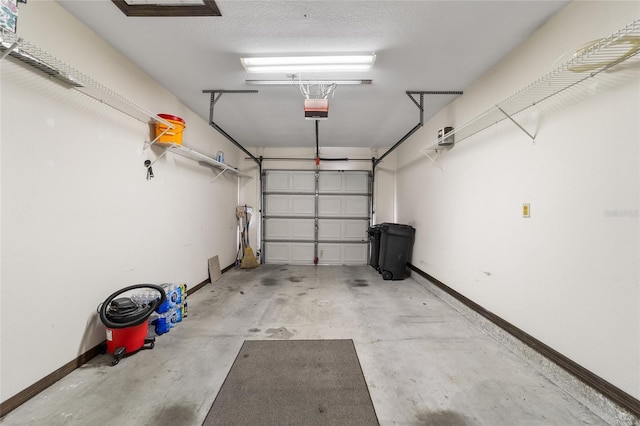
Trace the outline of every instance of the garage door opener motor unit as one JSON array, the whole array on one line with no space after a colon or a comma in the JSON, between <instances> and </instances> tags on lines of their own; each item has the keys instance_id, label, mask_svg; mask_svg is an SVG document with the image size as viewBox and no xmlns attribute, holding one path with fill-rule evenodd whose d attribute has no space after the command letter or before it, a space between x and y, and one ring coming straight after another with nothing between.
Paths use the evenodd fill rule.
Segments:
<instances>
[{"instance_id":1,"label":"garage door opener motor unit","mask_svg":"<svg viewBox=\"0 0 640 426\"><path fill-rule=\"evenodd\" d=\"M304 99L304 105L305 119L310 120L324 120L328 119L328 99Z\"/></svg>"},{"instance_id":2,"label":"garage door opener motor unit","mask_svg":"<svg viewBox=\"0 0 640 426\"><path fill-rule=\"evenodd\" d=\"M166 299L166 292L162 287L151 284L136 284L117 291L111 295L97 308L101 321L106 327L106 351L114 356L112 365L118 364L121 357L134 353L142 349L153 349L155 342L155 337L147 338L148 330L148 319L158 306L162 305ZM137 303L128 297L117 297L126 292L142 288L152 289L158 292L159 296L143 303Z\"/></svg>"}]
</instances>

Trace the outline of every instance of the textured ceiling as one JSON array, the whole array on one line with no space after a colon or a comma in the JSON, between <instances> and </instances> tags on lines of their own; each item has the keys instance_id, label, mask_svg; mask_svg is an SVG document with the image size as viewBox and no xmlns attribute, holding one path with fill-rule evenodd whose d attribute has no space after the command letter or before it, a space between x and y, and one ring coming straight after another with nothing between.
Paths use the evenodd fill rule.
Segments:
<instances>
[{"instance_id":1,"label":"textured ceiling","mask_svg":"<svg viewBox=\"0 0 640 426\"><path fill-rule=\"evenodd\" d=\"M214 120L244 146L315 146L315 123L304 119L303 99L295 86L246 86L245 79L285 79L286 75L247 75L238 59L243 55L272 54L374 52L377 56L373 71L365 73L343 73L303 74L303 79L372 79L374 84L363 86L339 86L330 102L329 119L319 124L320 146L377 147L391 146L419 121L419 111L404 92L408 90L463 90L530 35L568 2L560 1L217 1L222 17L160 18L127 17L109 0L76 1L58 0L60 4L162 84L202 117L208 120L209 96L201 92L206 89L259 89L258 94L224 94L216 105ZM429 118L455 97L438 95L425 97L425 119ZM167 61L162 51L171 52L171 60Z\"/></svg>"}]
</instances>

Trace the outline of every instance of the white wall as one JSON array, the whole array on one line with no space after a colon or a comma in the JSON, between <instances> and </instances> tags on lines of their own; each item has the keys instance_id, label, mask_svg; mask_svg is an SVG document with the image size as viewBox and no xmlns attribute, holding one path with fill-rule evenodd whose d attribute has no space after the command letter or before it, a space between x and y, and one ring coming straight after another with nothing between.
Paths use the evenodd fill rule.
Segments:
<instances>
[{"instance_id":1,"label":"white wall","mask_svg":"<svg viewBox=\"0 0 640 426\"><path fill-rule=\"evenodd\" d=\"M163 151L157 147L143 153L144 140L149 140L149 126L9 60L2 61L1 192L2 196L1 285L1 396L2 402L104 340L104 328L96 317L96 306L117 289L137 283L186 282L190 287L207 279L207 258L219 254L222 267L234 263L236 246L235 206L238 201L238 181L224 176L211 183L215 173L193 161L167 154L154 165L155 179L147 181L143 160L154 159ZM183 144L212 156L223 148L227 163L242 166L241 153L194 113L51 0L20 4L19 35L136 103L158 113L170 113L184 118L187 124Z\"/></svg>"},{"instance_id":2,"label":"white wall","mask_svg":"<svg viewBox=\"0 0 640 426\"><path fill-rule=\"evenodd\" d=\"M397 222L396 187L396 152L394 150L381 162L375 167L375 172L374 195L375 205L374 224L380 224L386 222L393 223ZM376 159L387 153L387 149L377 151Z\"/></svg>"},{"instance_id":3,"label":"white wall","mask_svg":"<svg viewBox=\"0 0 640 426\"><path fill-rule=\"evenodd\" d=\"M640 127L640 69L622 67L536 108L539 118L528 113L518 118L537 134L535 145L511 123L504 122L472 137L439 156L442 171L418 152L420 148L434 141L439 127L447 125L458 126L555 68L557 58L587 42L611 34L640 16L640 2L573 2L429 122L398 150L397 190L398 222L412 224L417 228L412 263L419 268L637 398L640 394L640 230L638 223L640 184ZM522 218L522 203L531 203L531 218Z\"/></svg>"}]
</instances>

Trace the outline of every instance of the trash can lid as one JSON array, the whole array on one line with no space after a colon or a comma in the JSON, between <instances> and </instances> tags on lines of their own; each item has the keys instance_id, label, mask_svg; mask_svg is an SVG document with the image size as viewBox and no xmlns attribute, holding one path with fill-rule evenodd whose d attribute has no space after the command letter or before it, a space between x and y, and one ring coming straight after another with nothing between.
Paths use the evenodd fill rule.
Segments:
<instances>
[{"instance_id":1,"label":"trash can lid","mask_svg":"<svg viewBox=\"0 0 640 426\"><path fill-rule=\"evenodd\" d=\"M398 235L405 235L411 237L415 234L415 228L409 225L390 223L383 223L381 226L384 233Z\"/></svg>"}]
</instances>

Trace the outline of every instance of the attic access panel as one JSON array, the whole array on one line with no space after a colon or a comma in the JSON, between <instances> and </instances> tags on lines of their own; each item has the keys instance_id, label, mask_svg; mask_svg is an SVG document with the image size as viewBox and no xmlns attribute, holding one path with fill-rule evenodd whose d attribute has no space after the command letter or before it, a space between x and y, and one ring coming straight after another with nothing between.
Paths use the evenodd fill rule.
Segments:
<instances>
[{"instance_id":1,"label":"attic access panel","mask_svg":"<svg viewBox=\"0 0 640 426\"><path fill-rule=\"evenodd\" d=\"M145 0L111 0L127 17L183 17L206 16L221 16L221 13L214 0L155 0L151 1Z\"/></svg>"}]
</instances>

